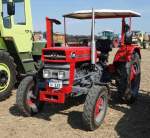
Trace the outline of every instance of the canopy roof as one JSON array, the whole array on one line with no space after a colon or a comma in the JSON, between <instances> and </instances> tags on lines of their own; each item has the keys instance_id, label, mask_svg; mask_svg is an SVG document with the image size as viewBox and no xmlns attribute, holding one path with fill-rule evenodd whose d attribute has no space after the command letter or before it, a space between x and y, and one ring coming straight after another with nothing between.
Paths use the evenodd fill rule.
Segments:
<instances>
[{"instance_id":1,"label":"canopy roof","mask_svg":"<svg viewBox=\"0 0 150 138\"><path fill-rule=\"evenodd\" d=\"M116 10L106 9L102 9L100 10L94 10L95 14L95 18L97 19L108 18L116 18L131 17L139 17L142 15L134 11L130 10ZM92 10L80 10L82 11L78 11L68 14L67 14L63 16L69 18L82 19L91 19L92 17Z\"/></svg>"}]
</instances>

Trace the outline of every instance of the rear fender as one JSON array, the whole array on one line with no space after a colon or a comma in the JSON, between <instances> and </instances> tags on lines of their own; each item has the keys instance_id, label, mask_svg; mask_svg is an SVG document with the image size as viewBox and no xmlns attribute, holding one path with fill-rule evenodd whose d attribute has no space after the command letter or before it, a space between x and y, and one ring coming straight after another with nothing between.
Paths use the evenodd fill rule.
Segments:
<instances>
[{"instance_id":1,"label":"rear fender","mask_svg":"<svg viewBox=\"0 0 150 138\"><path fill-rule=\"evenodd\" d=\"M114 59L114 63L119 62L127 62L131 61L132 54L135 52L137 52L139 55L141 59L140 47L137 45L127 45L129 46L124 47L126 46L120 48L117 52Z\"/></svg>"},{"instance_id":2,"label":"rear fender","mask_svg":"<svg viewBox=\"0 0 150 138\"><path fill-rule=\"evenodd\" d=\"M0 37L0 50L8 51L7 50L7 48L5 43L3 39L3 38Z\"/></svg>"}]
</instances>

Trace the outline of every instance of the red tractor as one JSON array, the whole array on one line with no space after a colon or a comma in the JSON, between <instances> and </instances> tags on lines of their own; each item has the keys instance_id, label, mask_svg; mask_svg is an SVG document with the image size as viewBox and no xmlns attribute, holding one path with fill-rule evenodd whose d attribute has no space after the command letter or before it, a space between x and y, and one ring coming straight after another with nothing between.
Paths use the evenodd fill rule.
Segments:
<instances>
[{"instance_id":1,"label":"red tractor","mask_svg":"<svg viewBox=\"0 0 150 138\"><path fill-rule=\"evenodd\" d=\"M60 47L55 46L53 39L53 24L61 24L58 20L46 18L47 28L47 46L42 51L42 55L41 59L42 63L36 74L29 74L21 83L18 88L17 93L16 101L19 108L26 116L30 116L35 114L39 112L45 102L59 104L63 104L70 98L79 96L86 95L86 99L84 104L83 115L83 122L88 130L94 130L98 128L103 121L106 114L108 102L109 86L113 80L115 80L119 98L123 100L128 102L132 102L136 100L139 91L141 70L140 69L140 58L141 60L140 48L137 44L132 44L131 21L131 17L140 17L140 14L129 10L88 10L84 11L80 11L69 14L64 15L64 21L66 21L66 18L85 19L92 19L92 30L91 41L90 45L74 46L68 45L66 40L64 46ZM122 33L121 46L116 55L113 64L108 65L108 59L109 53L112 49L112 41L108 40L95 40L95 19L105 19L108 18L122 18ZM126 25L126 18L130 18L130 25ZM66 25L64 25L65 31L66 33Z\"/></svg>"}]
</instances>

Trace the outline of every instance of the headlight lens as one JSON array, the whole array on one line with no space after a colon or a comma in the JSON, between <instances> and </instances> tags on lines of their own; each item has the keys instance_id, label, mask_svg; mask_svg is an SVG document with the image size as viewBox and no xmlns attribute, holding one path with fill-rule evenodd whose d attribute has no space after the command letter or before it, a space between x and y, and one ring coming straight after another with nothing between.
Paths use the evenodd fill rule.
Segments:
<instances>
[{"instance_id":1,"label":"headlight lens","mask_svg":"<svg viewBox=\"0 0 150 138\"><path fill-rule=\"evenodd\" d=\"M49 78L50 76L50 74L49 70L43 70L43 78Z\"/></svg>"},{"instance_id":2,"label":"headlight lens","mask_svg":"<svg viewBox=\"0 0 150 138\"><path fill-rule=\"evenodd\" d=\"M43 72L43 78L48 79L52 78L50 79L54 78L52 79L60 79L61 80L65 78L65 72L63 71L57 71L59 72L52 71L48 69L44 69Z\"/></svg>"},{"instance_id":3,"label":"headlight lens","mask_svg":"<svg viewBox=\"0 0 150 138\"><path fill-rule=\"evenodd\" d=\"M65 78L65 72L61 71L59 72L58 73L58 79L61 79Z\"/></svg>"}]
</instances>

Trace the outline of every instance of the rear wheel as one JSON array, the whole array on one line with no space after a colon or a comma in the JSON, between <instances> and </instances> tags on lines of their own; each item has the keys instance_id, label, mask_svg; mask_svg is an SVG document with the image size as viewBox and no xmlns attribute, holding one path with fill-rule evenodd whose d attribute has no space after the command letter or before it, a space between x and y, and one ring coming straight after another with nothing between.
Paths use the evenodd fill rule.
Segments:
<instances>
[{"instance_id":1,"label":"rear wheel","mask_svg":"<svg viewBox=\"0 0 150 138\"><path fill-rule=\"evenodd\" d=\"M117 82L118 90L119 97L126 102L131 103L132 103L137 99L139 91L141 77L141 73L140 58L138 53L134 53L132 56L132 57L131 61L125 64L123 64L119 65L118 70L118 76L119 74L118 78L119 78Z\"/></svg>"},{"instance_id":2,"label":"rear wheel","mask_svg":"<svg viewBox=\"0 0 150 138\"><path fill-rule=\"evenodd\" d=\"M39 101L39 93L38 88L35 81L34 81L33 77L29 76L30 77L26 77L20 84L17 91L16 99L16 103L21 112L26 116L31 116L38 113L39 112L40 112L43 106L43 103Z\"/></svg>"},{"instance_id":3,"label":"rear wheel","mask_svg":"<svg viewBox=\"0 0 150 138\"><path fill-rule=\"evenodd\" d=\"M14 59L8 54L10 53L4 52L0 52L0 101L4 100L10 96L11 94L11 92L15 84L16 80L16 66L14 62Z\"/></svg>"},{"instance_id":4,"label":"rear wheel","mask_svg":"<svg viewBox=\"0 0 150 138\"><path fill-rule=\"evenodd\" d=\"M108 91L106 87L102 86L93 86L89 92L86 99L84 106L83 117L83 121L88 130L92 130L90 131L97 129L102 123L105 117L107 109L108 101Z\"/></svg>"}]
</instances>

